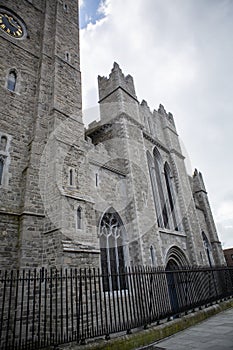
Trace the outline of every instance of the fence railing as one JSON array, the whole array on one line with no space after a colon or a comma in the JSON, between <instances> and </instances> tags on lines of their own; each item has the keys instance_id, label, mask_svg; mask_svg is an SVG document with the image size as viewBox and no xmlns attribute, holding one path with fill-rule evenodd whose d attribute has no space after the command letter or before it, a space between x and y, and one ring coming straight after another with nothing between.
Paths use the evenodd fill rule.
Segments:
<instances>
[{"instance_id":1,"label":"fence railing","mask_svg":"<svg viewBox=\"0 0 233 350\"><path fill-rule=\"evenodd\" d=\"M56 345L74 341L84 343L86 339L101 336L109 338L110 334L122 331L130 332L133 328L147 325L193 309L229 297L233 296L233 268L185 268L171 271L167 271L161 268L134 267L125 269L121 274L102 275L98 269L82 269L18 271L0 272L0 349L4 350L31 349L39 349L51 345ZM120 283L113 283L117 278Z\"/></svg>"}]
</instances>

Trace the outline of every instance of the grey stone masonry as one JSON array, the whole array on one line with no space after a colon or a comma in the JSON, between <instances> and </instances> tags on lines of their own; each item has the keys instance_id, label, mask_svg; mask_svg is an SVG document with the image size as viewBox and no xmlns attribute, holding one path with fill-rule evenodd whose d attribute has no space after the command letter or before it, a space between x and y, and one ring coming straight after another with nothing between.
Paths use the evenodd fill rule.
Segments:
<instances>
[{"instance_id":1,"label":"grey stone masonry","mask_svg":"<svg viewBox=\"0 0 233 350\"><path fill-rule=\"evenodd\" d=\"M146 101L138 102L132 76L126 76L115 62L109 77L98 77L99 91L100 120L92 122L86 131L82 119L82 101L79 40L78 0L44 0L34 1L18 0L12 1L0 0L0 15L20 25L24 35L18 37L0 26L1 51L0 84L1 105L0 136L0 268L64 267L109 267L113 260L117 271L122 263L126 266L140 265L167 266L225 264L224 258L201 174L196 171L192 180L187 174L173 115L162 106L152 112Z\"/></svg>"}]
</instances>

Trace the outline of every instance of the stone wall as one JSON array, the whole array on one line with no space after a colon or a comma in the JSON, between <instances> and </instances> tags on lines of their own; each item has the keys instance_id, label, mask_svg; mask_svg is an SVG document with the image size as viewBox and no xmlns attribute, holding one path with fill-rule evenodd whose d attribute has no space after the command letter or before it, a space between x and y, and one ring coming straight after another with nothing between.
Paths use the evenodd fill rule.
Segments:
<instances>
[{"instance_id":1,"label":"stone wall","mask_svg":"<svg viewBox=\"0 0 233 350\"><path fill-rule=\"evenodd\" d=\"M43 0L37 1L16 0L12 2L0 0L0 7L5 7L23 22L28 34L18 40L0 31L2 41L0 79L1 106L0 139L7 140L5 149L0 148L0 157L5 160L0 189L0 238L2 242L2 256L0 262L2 266L23 267L99 266L100 258L99 228L104 212L114 209L120 216L126 231L127 265L161 265L166 263L169 249L176 246L183 253L189 264L203 264L204 249L201 235L204 219L197 211L192 189L186 171L173 116L162 105L152 112L145 101L138 103L133 78L122 73L119 65L115 63L109 77L99 77L99 86L101 121L92 123L85 134L82 118L78 10L78 1ZM147 159L147 151L152 157L155 146L160 154L163 167L167 163L171 171L171 181L173 185L179 228L161 229L158 224L153 193ZM216 262L223 263L221 248L205 190L198 201L206 217L205 229L209 234ZM15 91L8 91L7 80L12 69L17 77Z\"/></svg>"}]
</instances>

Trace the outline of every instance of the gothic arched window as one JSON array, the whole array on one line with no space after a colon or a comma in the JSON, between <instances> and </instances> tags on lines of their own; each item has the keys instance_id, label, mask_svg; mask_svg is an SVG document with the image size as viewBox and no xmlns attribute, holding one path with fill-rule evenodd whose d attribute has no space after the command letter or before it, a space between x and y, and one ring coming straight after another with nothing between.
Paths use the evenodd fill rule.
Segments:
<instances>
[{"instance_id":1,"label":"gothic arched window","mask_svg":"<svg viewBox=\"0 0 233 350\"><path fill-rule=\"evenodd\" d=\"M150 249L151 261L151 265L154 267L156 265L156 261L155 250L153 246L151 244Z\"/></svg>"},{"instance_id":2,"label":"gothic arched window","mask_svg":"<svg viewBox=\"0 0 233 350\"><path fill-rule=\"evenodd\" d=\"M82 227L82 211L81 207L78 207L77 210L77 229L81 229Z\"/></svg>"},{"instance_id":3,"label":"gothic arched window","mask_svg":"<svg viewBox=\"0 0 233 350\"><path fill-rule=\"evenodd\" d=\"M69 52L66 52L65 54L65 58L66 62L69 62L70 60L70 56Z\"/></svg>"},{"instance_id":4,"label":"gothic arched window","mask_svg":"<svg viewBox=\"0 0 233 350\"><path fill-rule=\"evenodd\" d=\"M3 135L1 138L0 145L0 151L6 151L7 141L7 137Z\"/></svg>"},{"instance_id":5,"label":"gothic arched window","mask_svg":"<svg viewBox=\"0 0 233 350\"><path fill-rule=\"evenodd\" d=\"M15 71L16 70L11 70L8 75L7 82L7 89L13 92L14 92L16 87L17 75Z\"/></svg>"},{"instance_id":6,"label":"gothic arched window","mask_svg":"<svg viewBox=\"0 0 233 350\"><path fill-rule=\"evenodd\" d=\"M70 169L69 172L69 185L72 186L73 186L74 181L73 174L73 169Z\"/></svg>"},{"instance_id":7,"label":"gothic arched window","mask_svg":"<svg viewBox=\"0 0 233 350\"><path fill-rule=\"evenodd\" d=\"M156 147L154 149L153 154L153 158L148 151L147 153L148 165L150 174L152 189L155 207L157 216L158 226L164 228L170 228L169 225L169 220L167 204L165 198L164 191L165 191L164 187L165 185L164 180L162 174L163 174L162 159L160 154Z\"/></svg>"},{"instance_id":8,"label":"gothic arched window","mask_svg":"<svg viewBox=\"0 0 233 350\"><path fill-rule=\"evenodd\" d=\"M101 266L103 278L103 290L106 291L122 290L127 288L126 283L125 274L124 276L125 268L125 230L122 222L119 215L114 211L107 211L104 215L101 221L100 226L100 240L101 262Z\"/></svg>"},{"instance_id":9,"label":"gothic arched window","mask_svg":"<svg viewBox=\"0 0 233 350\"><path fill-rule=\"evenodd\" d=\"M95 186L98 187L99 183L99 176L97 172L95 175Z\"/></svg>"},{"instance_id":10,"label":"gothic arched window","mask_svg":"<svg viewBox=\"0 0 233 350\"><path fill-rule=\"evenodd\" d=\"M162 210L159 195L157 183L156 178L155 166L153 158L150 153L151 152L147 152L147 158L150 176L152 189L153 196L156 212L157 218L157 222L159 227L164 227L162 215Z\"/></svg>"}]
</instances>

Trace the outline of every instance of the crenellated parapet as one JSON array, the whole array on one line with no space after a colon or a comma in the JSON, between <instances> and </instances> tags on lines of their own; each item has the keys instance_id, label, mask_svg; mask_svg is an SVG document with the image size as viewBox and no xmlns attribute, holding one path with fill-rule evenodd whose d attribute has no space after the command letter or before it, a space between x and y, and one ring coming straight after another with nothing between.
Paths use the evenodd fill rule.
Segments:
<instances>
[{"instance_id":1,"label":"crenellated parapet","mask_svg":"<svg viewBox=\"0 0 233 350\"><path fill-rule=\"evenodd\" d=\"M175 128L175 125L173 115L171 112L166 112L166 111L163 105L161 103L159 106L158 112L160 115L165 117L167 121L173 125Z\"/></svg>"},{"instance_id":2,"label":"crenellated parapet","mask_svg":"<svg viewBox=\"0 0 233 350\"><path fill-rule=\"evenodd\" d=\"M104 77L98 76L99 94L99 96L100 102L114 92L119 88L123 89L123 90L136 100L137 100L137 98L135 90L134 83L132 76L130 75L125 76L122 71L119 65L115 62L114 63L114 64L110 74L108 78Z\"/></svg>"},{"instance_id":3,"label":"crenellated parapet","mask_svg":"<svg viewBox=\"0 0 233 350\"><path fill-rule=\"evenodd\" d=\"M98 77L99 94L100 114L101 121L108 122L123 113L131 117L138 122L140 122L139 113L139 103L136 96L134 84L133 79L130 75L125 76L117 63L114 63L113 68L108 78L106 77Z\"/></svg>"}]
</instances>

